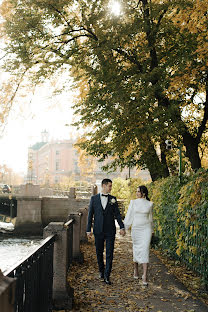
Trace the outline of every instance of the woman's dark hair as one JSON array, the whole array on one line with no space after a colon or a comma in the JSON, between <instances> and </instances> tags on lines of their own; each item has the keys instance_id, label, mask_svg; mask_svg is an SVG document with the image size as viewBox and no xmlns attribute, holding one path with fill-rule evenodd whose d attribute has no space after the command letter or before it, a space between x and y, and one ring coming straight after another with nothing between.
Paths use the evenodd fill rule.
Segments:
<instances>
[{"instance_id":1,"label":"woman's dark hair","mask_svg":"<svg viewBox=\"0 0 208 312\"><path fill-rule=\"evenodd\" d=\"M142 185L138 187L143 197L144 194L146 198L146 199L150 201L150 200L148 196L148 190L146 186Z\"/></svg>"}]
</instances>

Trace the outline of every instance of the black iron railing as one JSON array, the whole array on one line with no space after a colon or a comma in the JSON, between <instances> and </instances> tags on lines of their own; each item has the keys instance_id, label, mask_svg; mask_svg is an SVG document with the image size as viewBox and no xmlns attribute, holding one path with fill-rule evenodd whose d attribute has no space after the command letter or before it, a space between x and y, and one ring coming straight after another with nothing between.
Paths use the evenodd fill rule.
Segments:
<instances>
[{"instance_id":1,"label":"black iron railing","mask_svg":"<svg viewBox=\"0 0 208 312\"><path fill-rule=\"evenodd\" d=\"M41 245L32 253L20 263L5 273L8 277L16 278L15 311L16 312L52 312L52 298L53 276L53 258L54 244L56 235L52 235L42 241Z\"/></svg>"},{"instance_id":2,"label":"black iron railing","mask_svg":"<svg viewBox=\"0 0 208 312\"><path fill-rule=\"evenodd\" d=\"M197 215L195 210L189 209L189 214L192 215L192 219L187 217L182 219L179 215L177 219L174 215L171 220L164 213L162 226L158 224L157 219L155 219L155 234L159 237L160 241L159 245L162 250L167 252L171 257L185 263L187 267L195 272L201 276L205 289L208 290L208 243L207 239L208 235L208 209L205 210L204 213L198 213ZM179 251L177 254L177 250Z\"/></svg>"},{"instance_id":3,"label":"black iron railing","mask_svg":"<svg viewBox=\"0 0 208 312\"><path fill-rule=\"evenodd\" d=\"M1 196L0 199L0 215L2 218L2 222L3 220L4 222L3 217L8 217L13 218L17 216L17 199L13 197L14 198L9 198L9 196Z\"/></svg>"}]
</instances>

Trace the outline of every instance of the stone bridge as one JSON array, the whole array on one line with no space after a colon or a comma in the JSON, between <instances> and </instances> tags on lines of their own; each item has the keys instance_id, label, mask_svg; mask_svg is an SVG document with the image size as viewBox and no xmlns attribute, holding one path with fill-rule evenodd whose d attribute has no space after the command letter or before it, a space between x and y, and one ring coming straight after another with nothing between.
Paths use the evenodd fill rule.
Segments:
<instances>
[{"instance_id":1,"label":"stone bridge","mask_svg":"<svg viewBox=\"0 0 208 312\"><path fill-rule=\"evenodd\" d=\"M3 195L8 206L4 205L4 200L2 197L1 210L1 214L4 209L6 216L12 215L12 222L14 225L14 234L42 235L43 229L46 226L51 222L65 222L70 214L74 213L83 209L87 209L89 203L89 199L81 198L76 198L75 189L71 188L69 193L67 197L51 197L25 195L21 196L20 195L14 196ZM12 206L7 203L10 199Z\"/></svg>"}]
</instances>

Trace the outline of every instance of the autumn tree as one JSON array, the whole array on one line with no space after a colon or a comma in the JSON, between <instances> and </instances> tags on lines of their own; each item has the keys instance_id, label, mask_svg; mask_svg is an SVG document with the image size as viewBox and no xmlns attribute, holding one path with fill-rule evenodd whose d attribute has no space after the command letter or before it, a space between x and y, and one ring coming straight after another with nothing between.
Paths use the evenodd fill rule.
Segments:
<instances>
[{"instance_id":1,"label":"autumn tree","mask_svg":"<svg viewBox=\"0 0 208 312\"><path fill-rule=\"evenodd\" d=\"M89 153L103 160L108 156L115 157L111 167L131 165L147 167L153 180L168 176L170 158L167 158L167 151L165 147L165 139L171 139L177 143L183 143L193 170L201 167L199 148L202 137L206 130L208 116L207 75L207 55L202 43L207 40L207 4L205 0L163 1L154 0L120 1L122 8L122 14L115 16L110 10L108 1L79 0L75 1L57 0L4 0L2 4L2 14L4 18L3 28L9 40L7 44L7 64L10 71L26 70L34 82L44 81L62 68L74 77L75 84L80 90L80 96L75 106L80 118L77 125L91 129L86 133L80 146ZM189 22L192 15L194 22Z\"/></svg>"},{"instance_id":2,"label":"autumn tree","mask_svg":"<svg viewBox=\"0 0 208 312\"><path fill-rule=\"evenodd\" d=\"M14 185L18 185L22 184L24 179L23 176L21 176L13 171L13 170L4 164L0 164L0 183L3 184Z\"/></svg>"},{"instance_id":3,"label":"autumn tree","mask_svg":"<svg viewBox=\"0 0 208 312\"><path fill-rule=\"evenodd\" d=\"M96 168L97 166L97 162L95 158L95 157L88 155L85 150L84 150L77 146L78 161L78 165L80 170L80 174L81 180L92 181L94 180Z\"/></svg>"}]
</instances>

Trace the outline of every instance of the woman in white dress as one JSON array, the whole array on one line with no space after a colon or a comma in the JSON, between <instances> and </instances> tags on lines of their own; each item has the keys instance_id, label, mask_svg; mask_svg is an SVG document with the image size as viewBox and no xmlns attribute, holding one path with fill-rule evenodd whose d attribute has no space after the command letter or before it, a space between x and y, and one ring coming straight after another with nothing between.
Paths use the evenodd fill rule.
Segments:
<instances>
[{"instance_id":1,"label":"woman in white dress","mask_svg":"<svg viewBox=\"0 0 208 312\"><path fill-rule=\"evenodd\" d=\"M153 219L152 214L153 202L150 201L148 197L148 191L146 187L142 185L137 188L137 199L131 200L126 216L124 220L125 229L129 229L131 225L131 233L133 245L133 250L134 272L134 278L137 279L139 278L138 273L138 264L143 264L143 272L142 279L143 285L148 286L147 279L147 273L149 260L149 256L150 244L153 231Z\"/></svg>"}]
</instances>

